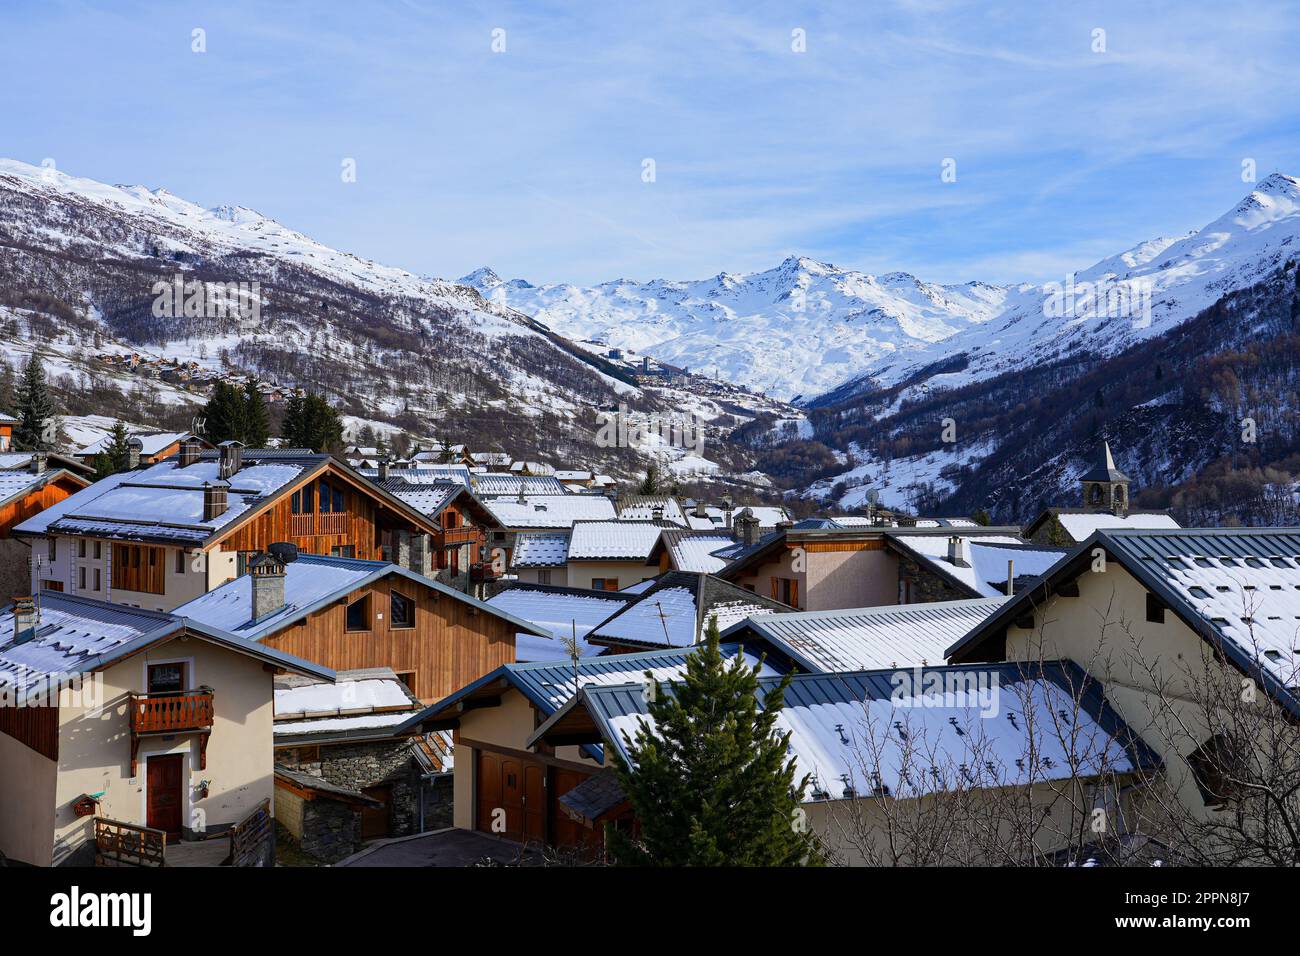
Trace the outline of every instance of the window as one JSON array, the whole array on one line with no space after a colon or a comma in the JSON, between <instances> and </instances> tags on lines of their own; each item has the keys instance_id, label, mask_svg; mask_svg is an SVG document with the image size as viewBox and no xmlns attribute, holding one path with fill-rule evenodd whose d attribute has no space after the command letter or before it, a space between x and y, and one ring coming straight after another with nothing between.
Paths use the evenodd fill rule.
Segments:
<instances>
[{"instance_id":1,"label":"window","mask_svg":"<svg viewBox=\"0 0 1300 956\"><path fill-rule=\"evenodd\" d=\"M293 493L291 500L291 511L295 514L308 514L313 512L313 486L310 483L299 491Z\"/></svg>"},{"instance_id":2,"label":"window","mask_svg":"<svg viewBox=\"0 0 1300 956\"><path fill-rule=\"evenodd\" d=\"M86 590L86 584L87 578L86 569L84 566L78 568L79 576L79 581L78 586L79 590Z\"/></svg>"},{"instance_id":3,"label":"window","mask_svg":"<svg viewBox=\"0 0 1300 956\"><path fill-rule=\"evenodd\" d=\"M79 539L78 544L78 557L85 558L87 553L86 548L86 543L85 539Z\"/></svg>"},{"instance_id":4,"label":"window","mask_svg":"<svg viewBox=\"0 0 1300 956\"><path fill-rule=\"evenodd\" d=\"M180 574L186 573L186 552L182 549L177 549L175 559L175 573Z\"/></svg>"},{"instance_id":5,"label":"window","mask_svg":"<svg viewBox=\"0 0 1300 956\"><path fill-rule=\"evenodd\" d=\"M397 672L395 677L413 694L415 694L416 672Z\"/></svg>"},{"instance_id":6,"label":"window","mask_svg":"<svg viewBox=\"0 0 1300 956\"><path fill-rule=\"evenodd\" d=\"M537 573L537 580L539 584L547 585L551 584L551 569L540 569Z\"/></svg>"},{"instance_id":7,"label":"window","mask_svg":"<svg viewBox=\"0 0 1300 956\"><path fill-rule=\"evenodd\" d=\"M95 541L93 545L93 555L94 559L98 560L102 558L101 545L101 541Z\"/></svg>"},{"instance_id":8,"label":"window","mask_svg":"<svg viewBox=\"0 0 1300 956\"><path fill-rule=\"evenodd\" d=\"M336 513L341 513L345 511L344 501L344 491L335 487L332 492L333 500L333 511Z\"/></svg>"},{"instance_id":9,"label":"window","mask_svg":"<svg viewBox=\"0 0 1300 956\"><path fill-rule=\"evenodd\" d=\"M184 662L147 665L148 693L179 693L185 690L185 674L186 666Z\"/></svg>"},{"instance_id":10,"label":"window","mask_svg":"<svg viewBox=\"0 0 1300 956\"><path fill-rule=\"evenodd\" d=\"M42 589L60 592L64 590L63 583L64 582L55 580L46 579L42 581Z\"/></svg>"},{"instance_id":11,"label":"window","mask_svg":"<svg viewBox=\"0 0 1300 956\"><path fill-rule=\"evenodd\" d=\"M1187 760L1206 807L1223 807L1239 793L1238 788L1232 781L1233 774L1239 772L1240 761L1235 757L1231 740L1220 734L1210 738L1188 756Z\"/></svg>"},{"instance_id":12,"label":"window","mask_svg":"<svg viewBox=\"0 0 1300 956\"><path fill-rule=\"evenodd\" d=\"M407 629L415 627L415 602L411 599L394 590L390 592L390 629Z\"/></svg>"},{"instance_id":13,"label":"window","mask_svg":"<svg viewBox=\"0 0 1300 956\"><path fill-rule=\"evenodd\" d=\"M346 610L346 620L345 627L347 631L366 631L370 630L369 596L366 595L349 604Z\"/></svg>"},{"instance_id":14,"label":"window","mask_svg":"<svg viewBox=\"0 0 1300 956\"><path fill-rule=\"evenodd\" d=\"M603 590L614 591L618 590L618 582L617 578L594 578L592 581L592 590Z\"/></svg>"},{"instance_id":15,"label":"window","mask_svg":"<svg viewBox=\"0 0 1300 956\"><path fill-rule=\"evenodd\" d=\"M459 514L453 509L447 509L444 515L444 527L448 530L457 528L459 525Z\"/></svg>"},{"instance_id":16,"label":"window","mask_svg":"<svg viewBox=\"0 0 1300 956\"><path fill-rule=\"evenodd\" d=\"M97 568L94 571L93 579L94 585L94 591L98 592L102 589L101 570Z\"/></svg>"},{"instance_id":17,"label":"window","mask_svg":"<svg viewBox=\"0 0 1300 956\"><path fill-rule=\"evenodd\" d=\"M331 556L347 558L355 558L355 546L351 545L345 546L333 546L331 549Z\"/></svg>"},{"instance_id":18,"label":"window","mask_svg":"<svg viewBox=\"0 0 1300 956\"><path fill-rule=\"evenodd\" d=\"M329 513L333 510L331 490L328 484L323 480L319 482L319 511L323 514Z\"/></svg>"},{"instance_id":19,"label":"window","mask_svg":"<svg viewBox=\"0 0 1300 956\"><path fill-rule=\"evenodd\" d=\"M1157 596L1150 592L1146 593L1146 621L1154 623L1164 623L1165 617L1165 607L1163 603Z\"/></svg>"},{"instance_id":20,"label":"window","mask_svg":"<svg viewBox=\"0 0 1300 956\"><path fill-rule=\"evenodd\" d=\"M47 550L49 561L54 562L57 558L57 539L53 537L48 539L48 545Z\"/></svg>"}]
</instances>

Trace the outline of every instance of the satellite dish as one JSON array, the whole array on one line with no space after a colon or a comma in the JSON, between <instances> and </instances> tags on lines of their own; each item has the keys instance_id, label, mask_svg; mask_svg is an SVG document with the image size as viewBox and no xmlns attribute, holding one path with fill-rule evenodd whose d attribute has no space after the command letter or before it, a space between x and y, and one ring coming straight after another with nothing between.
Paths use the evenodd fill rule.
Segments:
<instances>
[{"instance_id":1,"label":"satellite dish","mask_svg":"<svg viewBox=\"0 0 1300 956\"><path fill-rule=\"evenodd\" d=\"M288 542L277 542L269 545L267 551L282 564L286 565L294 562L298 556L298 548L295 544Z\"/></svg>"}]
</instances>

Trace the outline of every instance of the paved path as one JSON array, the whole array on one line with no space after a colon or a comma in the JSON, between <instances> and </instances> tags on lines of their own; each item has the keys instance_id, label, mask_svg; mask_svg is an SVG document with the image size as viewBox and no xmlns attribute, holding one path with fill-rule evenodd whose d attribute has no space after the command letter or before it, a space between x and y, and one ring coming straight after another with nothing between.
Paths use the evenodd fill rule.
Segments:
<instances>
[{"instance_id":1,"label":"paved path","mask_svg":"<svg viewBox=\"0 0 1300 956\"><path fill-rule=\"evenodd\" d=\"M473 866L488 858L500 864L534 866L540 863L537 851L524 849L521 845L479 832L457 829L445 829L415 836L380 841L333 865L340 867L456 867Z\"/></svg>"}]
</instances>

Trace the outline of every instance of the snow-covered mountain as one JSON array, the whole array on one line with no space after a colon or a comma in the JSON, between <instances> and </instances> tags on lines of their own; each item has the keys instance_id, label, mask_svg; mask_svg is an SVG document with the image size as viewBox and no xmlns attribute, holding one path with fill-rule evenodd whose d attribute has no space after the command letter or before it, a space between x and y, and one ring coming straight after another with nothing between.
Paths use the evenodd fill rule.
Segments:
<instances>
[{"instance_id":1,"label":"snow-covered mountain","mask_svg":"<svg viewBox=\"0 0 1300 956\"><path fill-rule=\"evenodd\" d=\"M487 300L530 314L567 338L606 341L610 346L634 349L664 362L721 377L787 400L799 395L809 397L829 390L879 359L942 340L994 317L1001 311L1008 290L980 283L954 286L927 284L904 272L875 276L842 269L806 258L792 256L770 271L741 275L725 273L700 281L655 280L643 283L623 278L588 288L565 284L534 286L523 280L503 281L489 269L480 269L458 280L478 290Z\"/></svg>"},{"instance_id":2,"label":"snow-covered mountain","mask_svg":"<svg viewBox=\"0 0 1300 956\"><path fill-rule=\"evenodd\" d=\"M530 314L566 336L633 348L667 362L706 371L718 368L724 377L785 399L801 396L807 401L829 392L836 401L872 387L929 378L934 386L963 384L1050 360L1076 349L1107 355L1183 322L1230 291L1249 286L1297 252L1294 241L1300 229L1300 181L1277 173L1257 185L1234 209L1186 237L1149 240L1074 274L1073 284L996 286L978 282L961 285L933 285L904 272L873 276L794 256L769 271L742 275L725 273L700 281L616 280L588 288L565 284L536 286L522 280L503 281L488 268L461 278L489 300Z\"/></svg>"},{"instance_id":3,"label":"snow-covered mountain","mask_svg":"<svg viewBox=\"0 0 1300 956\"><path fill-rule=\"evenodd\" d=\"M351 419L392 423L415 436L436 435L482 448L633 475L645 467L639 454L597 447L598 412L623 402L646 415L671 410L687 402L706 419L725 414L717 402L638 387L630 374L549 330L524 314L486 300L468 286L424 277L334 249L237 204L207 209L160 189L106 184L0 158L0 356L13 368L39 349L58 388L80 406L68 414L101 413L157 424L167 415L187 425L203 394L174 379L125 372L97 356L136 352L147 358L199 363L205 375L247 373L267 381L322 392ZM178 287L208 289L218 302L231 282L248 286L255 315L189 308L191 297L159 306L159 291Z\"/></svg>"}]
</instances>

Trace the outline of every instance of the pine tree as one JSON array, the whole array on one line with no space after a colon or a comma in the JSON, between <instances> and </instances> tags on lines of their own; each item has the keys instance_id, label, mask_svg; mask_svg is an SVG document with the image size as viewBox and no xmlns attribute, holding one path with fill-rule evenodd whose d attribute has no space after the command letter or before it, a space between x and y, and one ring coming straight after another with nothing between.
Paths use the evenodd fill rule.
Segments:
<instances>
[{"instance_id":1,"label":"pine tree","mask_svg":"<svg viewBox=\"0 0 1300 956\"><path fill-rule=\"evenodd\" d=\"M255 383L249 382L245 385L244 396L243 425L241 440L248 448L265 448L270 437L270 424L269 415L264 401Z\"/></svg>"},{"instance_id":2,"label":"pine tree","mask_svg":"<svg viewBox=\"0 0 1300 956\"><path fill-rule=\"evenodd\" d=\"M303 398L293 396L287 404L285 417L282 423L281 436L287 447L304 448L319 452L328 451L342 443L342 424L337 413L322 396L310 394Z\"/></svg>"},{"instance_id":3,"label":"pine tree","mask_svg":"<svg viewBox=\"0 0 1300 956\"><path fill-rule=\"evenodd\" d=\"M34 352L25 365L22 378L17 388L15 399L18 421L13 434L13 443L16 450L33 451L48 451L53 448L56 429L49 426L57 424L54 419L54 405L47 386L43 364L38 355Z\"/></svg>"},{"instance_id":4,"label":"pine tree","mask_svg":"<svg viewBox=\"0 0 1300 956\"><path fill-rule=\"evenodd\" d=\"M128 469L130 465L129 435L123 422L119 421L115 422L104 450L95 456L96 480Z\"/></svg>"},{"instance_id":5,"label":"pine tree","mask_svg":"<svg viewBox=\"0 0 1300 956\"><path fill-rule=\"evenodd\" d=\"M218 381L215 386L203 413L204 421L204 437L214 445L229 440L242 440L245 432L245 404L242 396L237 388L223 381Z\"/></svg>"},{"instance_id":6,"label":"pine tree","mask_svg":"<svg viewBox=\"0 0 1300 956\"><path fill-rule=\"evenodd\" d=\"M652 464L647 466L645 474L637 492L642 495L653 495L659 493L659 488L658 469L656 465Z\"/></svg>"},{"instance_id":7,"label":"pine tree","mask_svg":"<svg viewBox=\"0 0 1300 956\"><path fill-rule=\"evenodd\" d=\"M774 730L789 677L770 690L761 704L757 696L759 667L749 667L740 655L728 664L721 651L716 617L710 619L704 643L686 658L686 676L669 690L648 676L652 693L648 708L654 727L642 719L634 738L627 739L630 764L615 753L614 769L642 827L638 839L611 827L606 830L607 845L616 862L626 865L687 866L786 866L819 864L821 857L814 837L802 825L801 801L810 778L795 781L795 762L786 756L789 734Z\"/></svg>"}]
</instances>

